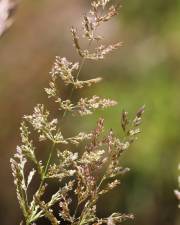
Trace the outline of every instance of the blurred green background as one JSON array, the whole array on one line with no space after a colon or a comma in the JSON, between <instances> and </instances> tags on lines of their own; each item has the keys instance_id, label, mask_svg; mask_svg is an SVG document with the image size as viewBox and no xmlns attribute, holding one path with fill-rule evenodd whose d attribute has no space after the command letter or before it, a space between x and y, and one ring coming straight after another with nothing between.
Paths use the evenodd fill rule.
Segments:
<instances>
[{"instance_id":1,"label":"blurred green background","mask_svg":"<svg viewBox=\"0 0 180 225\"><path fill-rule=\"evenodd\" d=\"M83 79L101 74L104 78L102 83L77 95L90 95L95 94L113 98L119 101L119 105L111 110L97 112L92 116L81 119L68 118L65 122L65 132L70 133L74 130L89 129L94 127L97 119L100 115L105 117L107 128L113 128L117 133L121 133L120 128L120 114L123 109L127 110L132 117L141 105L146 104L146 112L144 116L143 131L138 140L122 159L122 164L132 169L122 180L121 188L116 190L113 195L109 194L99 203L98 212L102 216L120 208L122 212L131 212L135 214L136 220L127 224L148 225L180 225L180 216L173 190L177 187L177 166L180 161L180 106L179 102L180 96L180 0L160 0L129 0L123 2L120 16L104 27L102 32L109 42L119 39L124 42L124 46L100 63L86 64L81 75ZM32 108L39 102L49 103L42 89L48 85L49 71L56 55L64 56L73 61L79 60L72 47L71 38L69 31L70 26L80 24L82 14L87 11L89 1L78 0L74 1L52 0L40 0L36 1L28 0L21 2L15 16L15 23L10 29L0 40L0 141L1 145L0 170L1 183L0 188L0 212L1 224L9 225L17 224L21 216L16 197L9 163L9 159L15 151L15 147L19 142L19 126L22 116L32 112ZM68 97L68 92L64 89L64 95Z\"/></svg>"}]
</instances>

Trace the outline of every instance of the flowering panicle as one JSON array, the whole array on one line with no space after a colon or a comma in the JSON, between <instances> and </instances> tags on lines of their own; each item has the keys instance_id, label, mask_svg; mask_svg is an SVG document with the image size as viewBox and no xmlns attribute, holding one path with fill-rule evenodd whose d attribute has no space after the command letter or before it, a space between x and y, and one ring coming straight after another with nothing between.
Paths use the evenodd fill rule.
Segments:
<instances>
[{"instance_id":1,"label":"flowering panicle","mask_svg":"<svg viewBox=\"0 0 180 225\"><path fill-rule=\"evenodd\" d=\"M15 159L11 159L11 166L14 178L14 183L16 186L16 191L18 200L21 208L25 217L27 217L28 212L26 211L28 210L27 203L26 193L27 191L27 186L25 178L24 171L25 165L27 161L25 157L23 155L21 149L18 149L17 152L14 157L15 157Z\"/></svg>"},{"instance_id":2,"label":"flowering panicle","mask_svg":"<svg viewBox=\"0 0 180 225\"><path fill-rule=\"evenodd\" d=\"M81 98L77 104L76 108L78 113L82 116L85 115L92 114L93 112L93 110L97 109L101 109L101 108L103 109L109 107L111 107L117 104L117 102L113 100L107 99L101 99L101 98L97 96L93 96L91 99L85 98Z\"/></svg>"},{"instance_id":3,"label":"flowering panicle","mask_svg":"<svg viewBox=\"0 0 180 225\"><path fill-rule=\"evenodd\" d=\"M91 9L88 15L84 15L83 21L82 26L83 24L83 33L82 37L87 39L89 42L88 48L87 49L83 49L81 48L80 39L77 28L72 27L71 29L74 45L80 57L85 58L83 59L97 60L104 59L105 56L110 53L114 50L122 46L122 42L118 42L114 44L107 45L101 44L104 38L101 35L97 34L97 29L101 24L110 20L110 19L118 14L118 10L120 5L118 3L116 6L112 5L105 11L105 8L110 1L92 1L91 5ZM95 41L98 46L92 51L89 50L91 44ZM101 9L103 9L103 14Z\"/></svg>"},{"instance_id":4,"label":"flowering panicle","mask_svg":"<svg viewBox=\"0 0 180 225\"><path fill-rule=\"evenodd\" d=\"M68 61L64 58L58 58L56 56L56 61L53 67L51 74L51 78L52 80L50 81L49 88L45 88L45 90L49 98L51 98L55 99L55 101L59 106L59 110L69 111L70 112L74 112L73 114L85 115L92 114L95 109L102 109L116 105L116 103L114 100L106 99L102 99L98 96L94 96L90 99L86 98L81 98L76 104L72 103L70 99L62 100L59 96L58 91L56 87L56 81L59 76L62 80L63 80L65 85L67 85L72 84L75 89L80 88L87 86L89 87L96 83L100 82L101 78L99 77L92 79L84 81L80 81L74 77L72 73L73 71L78 69L79 68L78 63L73 64Z\"/></svg>"},{"instance_id":5,"label":"flowering panicle","mask_svg":"<svg viewBox=\"0 0 180 225\"><path fill-rule=\"evenodd\" d=\"M61 195L60 204L59 202L60 211L59 215L61 216L63 220L68 222L73 223L74 219L71 215L70 213L70 209L69 206L72 200L68 197L66 196L68 195Z\"/></svg>"},{"instance_id":6,"label":"flowering panicle","mask_svg":"<svg viewBox=\"0 0 180 225\"><path fill-rule=\"evenodd\" d=\"M79 89L85 87L89 87L101 81L103 79L100 77L94 78L89 80L81 81L76 78L74 74L75 72L79 70L79 63L75 63L69 62L66 58L56 57L55 62L50 73L52 80L49 84L49 88L45 88L45 90L49 97L53 97L56 96L56 79L61 78L65 85L73 85L75 89Z\"/></svg>"},{"instance_id":7,"label":"flowering panicle","mask_svg":"<svg viewBox=\"0 0 180 225\"><path fill-rule=\"evenodd\" d=\"M142 106L138 111L136 114L136 115L132 122L129 121L128 116L128 112L124 111L123 110L121 121L121 125L123 130L127 135L130 141L132 142L136 139L136 135L141 132L140 131L139 126L141 125L142 121L142 116L144 112L145 108L145 106Z\"/></svg>"},{"instance_id":8,"label":"flowering panicle","mask_svg":"<svg viewBox=\"0 0 180 225\"><path fill-rule=\"evenodd\" d=\"M132 121L129 120L127 112L123 111L121 119L121 125L125 135L121 138L116 136L113 130L105 131L104 124L104 119L100 118L95 129L89 133L80 132L73 136L65 137L62 131L63 119L67 112L73 115L82 116L91 114L97 109L103 109L114 106L118 103L114 100L102 98L95 95L90 98L80 98L75 102L71 100L72 95L74 90L92 86L100 82L102 78L98 77L87 80L80 80L79 77L84 61L88 59L97 60L102 59L113 50L121 46L120 42L106 46L102 44L103 37L96 33L98 27L103 23L109 20L117 14L119 5L115 6L110 4L111 0L99 0L92 1L90 13L83 16L83 38L86 38L88 42L88 49L81 49L76 27L71 29L74 45L82 58L82 63L72 63L65 58L57 57L50 73L50 78L49 87L44 89L48 97L58 104L59 110L63 111L60 118L51 119L51 114L43 104L38 104L31 115L24 116L20 129L21 133L21 140L22 144L17 147L17 152L11 160L11 164L18 200L24 216L24 221L26 225L33 225L38 224L38 220L43 217L48 219L52 225L58 225L62 221L72 225L98 225L102 224L113 225L118 224L128 219L133 219L132 214L113 213L106 218L98 218L96 214L96 207L99 197L116 188L120 183L120 177L130 170L120 166L120 157L137 138L144 111L144 107L140 108ZM36 148L32 139L30 129L35 131L40 141L47 142L47 146L51 145L48 159L44 162L38 159L36 155ZM70 99L62 99L58 89L58 79L66 86L72 87ZM59 189L52 195L48 202L44 195L48 192L48 185L52 180L59 185ZM35 176L39 179L39 185L32 196L29 193L29 188ZM77 152L77 147L83 142L85 142L83 146L84 150L81 154ZM92 52L89 49L93 41L98 45ZM55 207L60 211L58 217L53 211ZM33 168L29 169L32 164ZM27 167L27 162L30 162Z\"/></svg>"},{"instance_id":9,"label":"flowering panicle","mask_svg":"<svg viewBox=\"0 0 180 225\"><path fill-rule=\"evenodd\" d=\"M42 105L38 104L34 109L34 113L33 114L28 116L24 116L25 119L33 126L34 130L35 130L40 134L39 139L41 141L48 140L48 139L52 141L54 143L65 143L66 145L66 142L63 137L60 131L57 130L57 126L58 120L56 119L49 121L49 111L45 110L45 109L44 105Z\"/></svg>"},{"instance_id":10,"label":"flowering panicle","mask_svg":"<svg viewBox=\"0 0 180 225\"><path fill-rule=\"evenodd\" d=\"M73 167L74 161L76 161L78 157L78 153L72 153L71 151L65 150L62 152L58 151L57 155L58 159L58 164L54 164L49 166L48 172L46 176L48 178L55 178L61 180L64 178L73 176L75 174L75 170L71 168Z\"/></svg>"}]
</instances>

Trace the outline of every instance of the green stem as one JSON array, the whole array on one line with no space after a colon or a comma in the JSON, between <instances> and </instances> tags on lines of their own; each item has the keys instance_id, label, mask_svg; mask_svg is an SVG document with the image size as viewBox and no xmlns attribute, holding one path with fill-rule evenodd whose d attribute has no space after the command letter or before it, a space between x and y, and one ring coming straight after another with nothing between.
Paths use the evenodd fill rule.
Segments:
<instances>
[{"instance_id":1,"label":"green stem","mask_svg":"<svg viewBox=\"0 0 180 225\"><path fill-rule=\"evenodd\" d=\"M103 182L106 178L106 176L104 175L101 180L97 188L97 192L99 190Z\"/></svg>"},{"instance_id":2,"label":"green stem","mask_svg":"<svg viewBox=\"0 0 180 225\"><path fill-rule=\"evenodd\" d=\"M79 69L76 75L75 80L77 81L81 72L86 60L87 59L83 57L81 62L80 65ZM75 89L74 85L73 88L71 89L70 96L70 100L72 97L73 93ZM90 40L88 45L87 49L88 51L91 45L93 40ZM62 116L62 119L66 116L67 112L67 110L65 110Z\"/></svg>"},{"instance_id":3,"label":"green stem","mask_svg":"<svg viewBox=\"0 0 180 225\"><path fill-rule=\"evenodd\" d=\"M39 188L39 191L42 187L42 185L43 185L46 178L46 174L48 170L48 168L50 164L52 157L55 147L56 144L54 142L51 147L50 152L48 159L46 163L45 169L43 174ZM79 70L77 74L75 79L77 80L85 63L85 60L87 59L83 58L81 64L79 68ZM73 87L70 94L70 100L72 97L72 95L75 88ZM67 112L67 110L65 110L62 116L62 119L66 116ZM88 46L88 50L89 49L92 42L93 41L90 41ZM60 126L58 129L58 133L60 130Z\"/></svg>"},{"instance_id":4,"label":"green stem","mask_svg":"<svg viewBox=\"0 0 180 225\"><path fill-rule=\"evenodd\" d=\"M48 168L53 154L55 147L55 143L53 143L51 147L49 156L46 164L43 176L43 180L45 180L47 171L48 171Z\"/></svg>"},{"instance_id":5,"label":"green stem","mask_svg":"<svg viewBox=\"0 0 180 225\"><path fill-rule=\"evenodd\" d=\"M48 168L50 164L52 157L56 144L56 143L53 142L53 143L50 149L50 153L48 158L46 164L43 174L42 173L40 185L37 192L38 193L41 189L43 185L46 178L46 173L47 175ZM87 58L83 58L81 62L80 66L75 78L77 82L77 78L78 79L82 69L85 63L86 59ZM75 89L74 85L72 89L71 88L70 98L71 100L74 91ZM63 114L61 119L62 119L66 116L67 112L67 110L65 110ZM88 46L87 50L88 49L89 49L93 40L90 40ZM30 225L29 224L26 220L26 225ZM60 126L58 129L58 133L60 130Z\"/></svg>"}]
</instances>

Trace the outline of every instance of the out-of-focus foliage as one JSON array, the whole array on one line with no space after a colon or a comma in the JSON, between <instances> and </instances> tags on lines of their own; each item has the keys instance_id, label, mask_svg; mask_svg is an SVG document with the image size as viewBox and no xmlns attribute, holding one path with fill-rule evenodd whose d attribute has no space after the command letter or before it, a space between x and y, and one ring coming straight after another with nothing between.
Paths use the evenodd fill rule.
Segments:
<instances>
[{"instance_id":1,"label":"out-of-focus foliage","mask_svg":"<svg viewBox=\"0 0 180 225\"><path fill-rule=\"evenodd\" d=\"M13 22L12 16L12 12L15 11L16 7L18 2L17 1L5 0L1 0L0 3L0 37L5 33L8 28L10 28Z\"/></svg>"},{"instance_id":2,"label":"out-of-focus foliage","mask_svg":"<svg viewBox=\"0 0 180 225\"><path fill-rule=\"evenodd\" d=\"M109 127L117 127L117 133L120 125L120 112L124 109L133 112L139 105L146 104L145 121L143 125L143 132L131 151L124 157L123 164L133 169L122 182L121 190L116 192L113 196L109 196L101 201L99 214L104 214L104 206L108 206L109 213L120 207L125 210L135 213L136 219L135 224L142 225L176 225L180 223L178 204L173 192L177 185L177 167L180 156L179 150L180 146L180 108L179 104L180 94L179 88L180 82L180 4L178 0L173 1L153 0L149 1L139 0L124 1L119 20L115 20L116 26L112 23L106 32L111 36L121 37L121 41L124 41L124 46L119 53L115 54L111 60L107 58L103 67L99 64L91 70L85 65L83 76L91 76L96 71L104 72L105 77L102 85L98 86L89 95L95 94L108 96L119 101L119 106L103 114ZM51 1L44 1L24 1L21 5L16 17L16 22L0 41L0 101L1 109L0 114L1 170L0 174L3 179L3 183L0 187L1 199L0 215L2 219L1 224L16 224L17 218L16 199L9 167L9 158L12 153L17 142L17 132L21 114L29 113L34 105L43 100L41 89L47 85L48 72L55 55L72 55L70 50L66 48L71 40L65 35L69 33L65 27L70 26L75 19L79 22L79 16L83 10L85 2L80 0L71 2L55 0ZM66 124L66 133L85 128L94 128L95 119L99 117L98 113L89 120L81 125L79 120ZM9 215L8 219L4 217L5 213ZM118 25L119 29L114 29Z\"/></svg>"}]
</instances>

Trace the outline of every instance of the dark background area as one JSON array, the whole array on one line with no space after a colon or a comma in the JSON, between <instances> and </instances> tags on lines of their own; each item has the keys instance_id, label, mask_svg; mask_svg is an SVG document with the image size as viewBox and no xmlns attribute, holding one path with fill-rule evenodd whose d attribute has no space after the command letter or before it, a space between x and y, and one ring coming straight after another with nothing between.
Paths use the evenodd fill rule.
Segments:
<instances>
[{"instance_id":1,"label":"dark background area","mask_svg":"<svg viewBox=\"0 0 180 225\"><path fill-rule=\"evenodd\" d=\"M180 93L180 0L158 0L130 0L122 2L123 7L119 16L104 27L102 31L108 42L120 39L124 42L124 46L100 63L86 64L80 76L85 79L89 77L103 75L103 82L90 89L77 94L90 95L97 94L117 100L120 105L106 111L98 111L94 115L81 119L67 118L64 125L65 132L70 134L76 130L88 130L94 127L97 119L101 114L105 119L107 128L113 128L117 133L121 133L120 128L120 113L125 108L132 116L141 105L146 104L146 112L144 116L143 131L138 140L122 159L122 164L131 168L130 172L123 178L121 187L101 200L98 205L98 214L105 216L119 209L123 212L131 212L135 214L136 220L128 224L149 225L176 225L180 224L178 204L173 192L177 185L177 178L178 174L177 167L180 160L180 107L179 103ZM73 48L69 31L70 26L80 24L83 13L88 10L88 1L76 0L72 1L54 0L44 0L32 1L21 1L15 17L15 23L0 40L0 141L1 147L0 168L0 216L2 225L19 224L21 213L17 201L11 173L9 159L15 152L16 146L19 142L19 127L22 116L31 113L34 106L38 103L50 104L42 89L48 86L49 72L56 55L65 56L71 61L79 60Z\"/></svg>"}]
</instances>

